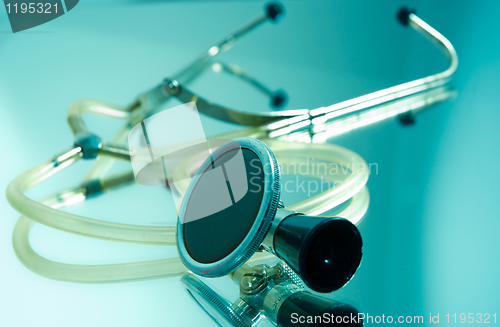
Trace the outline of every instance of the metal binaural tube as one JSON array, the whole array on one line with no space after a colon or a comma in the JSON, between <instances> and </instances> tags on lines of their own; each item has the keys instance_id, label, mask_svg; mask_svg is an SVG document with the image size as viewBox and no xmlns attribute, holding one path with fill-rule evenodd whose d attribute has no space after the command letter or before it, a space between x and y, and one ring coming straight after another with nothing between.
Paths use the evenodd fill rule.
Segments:
<instances>
[{"instance_id":1,"label":"metal binaural tube","mask_svg":"<svg viewBox=\"0 0 500 327\"><path fill-rule=\"evenodd\" d=\"M338 110L345 109L352 106L381 97L392 95L393 99L400 97L396 93L403 92L404 96L416 93L438 85L428 85L428 88L420 88L424 85L441 80L443 80L443 84L456 70L458 63L458 58L455 50L449 40L413 13L409 13L408 20L408 24L418 32L435 44L440 48L449 60L449 64L446 70L435 74L391 87L352 99L330 106L311 110L310 114L314 117ZM359 107L357 110L364 109Z\"/></svg>"}]
</instances>

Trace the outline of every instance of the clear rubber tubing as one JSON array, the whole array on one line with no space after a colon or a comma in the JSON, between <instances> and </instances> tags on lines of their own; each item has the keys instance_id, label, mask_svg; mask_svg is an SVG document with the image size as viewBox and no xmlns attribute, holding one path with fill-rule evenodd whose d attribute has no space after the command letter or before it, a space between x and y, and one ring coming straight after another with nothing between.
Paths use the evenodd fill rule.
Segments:
<instances>
[{"instance_id":1,"label":"clear rubber tubing","mask_svg":"<svg viewBox=\"0 0 500 327\"><path fill-rule=\"evenodd\" d=\"M159 260L107 265L76 265L52 261L38 255L29 244L29 232L34 221L56 229L84 236L107 240L154 245L175 245L175 227L169 226L157 227L112 223L67 213L30 199L24 195L27 190L78 160L80 156L80 148L65 151L46 162L24 173L10 183L6 193L9 203L22 214L14 230L13 237L13 247L18 258L27 268L40 275L57 280L82 283L99 283L122 282L179 276L188 271L178 258L172 258ZM330 189L310 198L287 207L287 209L311 215L319 215L350 199L350 204L335 216L344 217L356 224L366 212L368 207L369 197L365 184L368 178L368 168L365 161L357 154L342 147L330 144L306 144L264 140L275 153L279 161L286 161L285 157L312 158L342 165L356 167L347 178ZM61 197L68 206L85 200L84 194L75 193ZM273 256L266 253L258 253L251 259L253 263ZM326 175L322 177L338 183L339 177ZM65 205L57 202L54 206L60 207Z\"/></svg>"}]
</instances>

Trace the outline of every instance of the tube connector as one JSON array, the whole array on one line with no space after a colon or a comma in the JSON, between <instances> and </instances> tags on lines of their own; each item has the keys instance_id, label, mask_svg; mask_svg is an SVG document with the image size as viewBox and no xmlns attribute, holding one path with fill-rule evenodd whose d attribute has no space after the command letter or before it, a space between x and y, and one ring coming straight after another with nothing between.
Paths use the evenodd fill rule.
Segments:
<instances>
[{"instance_id":1,"label":"tube connector","mask_svg":"<svg viewBox=\"0 0 500 327\"><path fill-rule=\"evenodd\" d=\"M408 25L408 21L410 14L415 14L416 12L414 9L406 6L405 6L398 11L397 16L396 16L398 21L404 26L406 26Z\"/></svg>"},{"instance_id":2,"label":"tube connector","mask_svg":"<svg viewBox=\"0 0 500 327\"><path fill-rule=\"evenodd\" d=\"M86 198L96 195L102 192L103 191L103 187L100 180L98 179L94 179L82 184L82 188L85 190L85 194Z\"/></svg>"},{"instance_id":3,"label":"tube connector","mask_svg":"<svg viewBox=\"0 0 500 327\"><path fill-rule=\"evenodd\" d=\"M174 80L164 79L164 84L163 89L170 95L175 96L180 93L181 89L181 87L178 81L176 80Z\"/></svg>"},{"instance_id":4,"label":"tube connector","mask_svg":"<svg viewBox=\"0 0 500 327\"><path fill-rule=\"evenodd\" d=\"M76 147L80 147L82 151L82 159L95 159L98 155L99 152L102 147L102 139L98 136L94 134L87 132L79 132L75 135L75 139L74 146Z\"/></svg>"}]
</instances>

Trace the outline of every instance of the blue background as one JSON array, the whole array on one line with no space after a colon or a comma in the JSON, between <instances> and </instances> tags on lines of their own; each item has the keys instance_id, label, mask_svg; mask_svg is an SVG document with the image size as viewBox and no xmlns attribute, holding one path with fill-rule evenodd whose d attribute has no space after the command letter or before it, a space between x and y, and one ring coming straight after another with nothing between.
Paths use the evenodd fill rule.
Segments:
<instances>
[{"instance_id":1,"label":"blue background","mask_svg":"<svg viewBox=\"0 0 500 327\"><path fill-rule=\"evenodd\" d=\"M500 131L500 51L498 19L499 2L458 2L412 1L420 17L451 40L459 56L459 68L452 82L460 92L456 99L424 111L411 128L401 126L393 119L342 136L330 141L356 151L370 163L378 163L379 175L372 175L368 183L371 199L369 211L360 227L365 244L363 262L353 281L330 297L354 304L360 311L375 315L424 315L440 313L442 325L445 313L497 313L500 297L499 274L500 224L498 210L499 189ZM90 97L122 105L179 70L234 29L261 12L264 1L229 2L91 1L82 1L71 12L51 22L20 33L11 33L6 13L0 9L0 120L2 159L1 189L19 174L72 144L72 136L65 120L67 106L78 98ZM447 64L441 53L419 35L395 22L395 12L406 2L314 1L285 1L286 17L277 26L267 23L244 38L222 58L238 64L272 88L282 88L291 96L287 108L317 108L443 70ZM0 228L0 326L206 326L215 325L185 293L176 278L124 284L104 285L79 285L48 280L30 272L16 259L11 246L12 229L18 216L2 196ZM50 259L85 264L157 259L175 255L175 249L91 240L36 225L30 238L33 248ZM172 224L176 217L164 217L164 191L135 185L71 208L71 212L112 221L149 224ZM190 85L192 90L219 103L245 110L267 110L267 98L221 74L207 73ZM86 162L36 188L30 195L37 198L75 185L90 166ZM108 119L89 117L89 127L107 139L118 124ZM222 294L234 301L238 289L228 278L208 281ZM205 117L203 121L207 134L215 134L235 127Z\"/></svg>"}]
</instances>

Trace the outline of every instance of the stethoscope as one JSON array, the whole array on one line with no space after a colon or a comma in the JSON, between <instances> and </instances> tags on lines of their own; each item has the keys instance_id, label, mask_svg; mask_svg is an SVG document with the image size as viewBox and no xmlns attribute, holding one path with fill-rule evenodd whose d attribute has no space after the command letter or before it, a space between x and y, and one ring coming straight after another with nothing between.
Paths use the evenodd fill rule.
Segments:
<instances>
[{"instance_id":1,"label":"stethoscope","mask_svg":"<svg viewBox=\"0 0 500 327\"><path fill-rule=\"evenodd\" d=\"M178 228L171 226L141 226L101 221L64 212L57 209L78 203L133 181L136 175L131 171L112 176L105 176L116 160L130 160L133 155L125 145L129 130L157 112L165 101L173 97L184 103L194 102L199 112L224 121L244 125L250 128L217 136L216 138L236 139L240 150L262 151L279 163L290 162L303 163L307 157L343 165L353 162L366 166L366 162L357 154L344 148L323 142L335 136L397 115L402 123L411 123L418 112L436 103L447 100L455 95L454 90L446 85L457 67L458 59L451 43L442 35L424 22L411 11L404 9L399 12L398 19L404 25L409 25L437 45L449 59L449 66L445 71L336 104L315 109L287 110L258 114L239 111L214 104L184 87L206 69L234 74L271 97L271 106L280 107L287 101L283 91L273 91L236 66L213 61L215 56L230 49L238 39L265 21L277 22L283 12L281 5L274 3L266 6L264 13L211 48L192 64L175 76L138 97L132 104L124 108L93 100L77 100L68 109L68 122L76 139L72 146L13 180L7 188L7 200L22 215L15 227L13 235L13 247L20 261L31 270L45 277L58 280L83 283L119 282L178 276L187 273L186 265L195 273L210 276L206 271L216 272L213 276L234 273L244 265L274 257L286 258L286 251L276 246L275 235L282 235L286 222L291 223L304 215L320 215L341 205L346 204L335 216L344 218L330 221L342 222L351 229L352 240L357 238L357 230L354 224L358 223L368 209L369 197L365 185L369 175L362 172L350 171L339 177L343 183L301 202L285 207L271 200L262 201L261 205L274 214L261 215L259 227L264 224L266 228L255 228L256 234L252 233L249 252L246 243L241 248L246 250L228 259L217 269L207 268L186 242L182 220ZM79 235L106 240L155 245L178 245L182 261L178 258L124 264L102 265L72 265L49 260L37 254L31 247L28 240L29 231L34 222ZM62 192L38 202L23 195L27 190L81 159L95 159L100 158L88 173L80 186ZM95 134L89 132L82 118L83 112L123 119L128 121L110 142L104 142ZM188 200L194 189L189 178L178 178L185 182L176 184L176 190ZM176 171L176 176L192 177L198 166L188 164ZM281 265L304 278L298 259L295 267L292 259ZM306 285L314 287L314 281L305 277ZM351 270L360 265L357 259L351 263ZM348 281L354 272L343 275ZM325 288L326 291L336 289L336 285ZM194 278L185 277L194 286ZM361 255L361 239L358 248ZM269 253L258 251L265 248Z\"/></svg>"}]
</instances>

